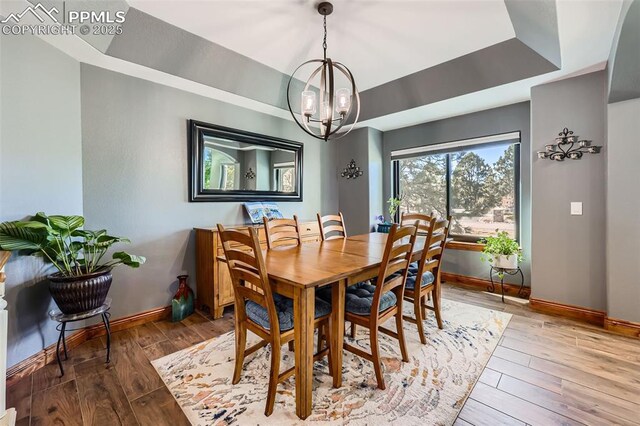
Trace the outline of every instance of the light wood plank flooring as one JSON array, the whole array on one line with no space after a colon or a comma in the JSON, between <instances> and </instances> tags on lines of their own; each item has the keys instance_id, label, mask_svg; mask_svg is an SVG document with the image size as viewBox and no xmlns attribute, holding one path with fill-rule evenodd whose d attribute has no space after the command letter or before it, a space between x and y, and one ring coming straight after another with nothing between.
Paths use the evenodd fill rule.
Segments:
<instances>
[{"instance_id":1,"label":"light wood plank flooring","mask_svg":"<svg viewBox=\"0 0 640 426\"><path fill-rule=\"evenodd\" d=\"M443 298L508 312L514 315L501 341L456 421L455 425L553 425L558 424L621 425L640 424L640 341L610 334L596 327L561 318L535 313L522 301L510 299L503 305L498 296L444 284ZM227 312L223 318L213 321L201 315L194 315L179 324L164 320L113 334L112 363L104 364L105 348L104 338L93 339L70 351L64 378L60 379L57 364L50 364L8 389L8 405L18 409L18 425L187 425L187 420L151 365L150 361L233 329L233 313Z\"/></svg>"}]
</instances>

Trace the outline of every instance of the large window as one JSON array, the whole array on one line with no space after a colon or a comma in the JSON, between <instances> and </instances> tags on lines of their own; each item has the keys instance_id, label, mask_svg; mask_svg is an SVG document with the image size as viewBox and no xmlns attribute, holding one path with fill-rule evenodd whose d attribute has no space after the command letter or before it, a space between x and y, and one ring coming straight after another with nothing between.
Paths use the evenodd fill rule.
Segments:
<instances>
[{"instance_id":1,"label":"large window","mask_svg":"<svg viewBox=\"0 0 640 426\"><path fill-rule=\"evenodd\" d=\"M458 240L467 241L476 241L483 237L494 234L497 230L506 231L514 238L518 238L519 194L519 144L512 141L461 147L457 150L448 149L446 153L429 151L412 155L405 154L400 158L393 160L395 177L394 195L403 197L400 212L435 214L442 217L452 216L451 234Z\"/></svg>"}]
</instances>

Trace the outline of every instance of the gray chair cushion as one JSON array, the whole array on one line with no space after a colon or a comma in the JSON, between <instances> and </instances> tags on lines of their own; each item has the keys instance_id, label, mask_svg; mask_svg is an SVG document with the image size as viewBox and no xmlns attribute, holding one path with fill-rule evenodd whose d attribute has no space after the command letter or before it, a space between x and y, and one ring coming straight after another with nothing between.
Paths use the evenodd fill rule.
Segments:
<instances>
[{"instance_id":1,"label":"gray chair cushion","mask_svg":"<svg viewBox=\"0 0 640 426\"><path fill-rule=\"evenodd\" d=\"M273 293L274 304L278 315L280 331L284 331L292 329L294 324L293 300L275 293ZM254 301L248 300L246 303L246 312L249 319L268 330L270 329L269 315L267 309ZM315 302L315 319L327 315L331 313L331 303L323 300L316 297Z\"/></svg>"},{"instance_id":2,"label":"gray chair cushion","mask_svg":"<svg viewBox=\"0 0 640 426\"><path fill-rule=\"evenodd\" d=\"M347 287L345 298L345 307L346 311L359 315L370 315L375 291L375 286L370 284L369 282L363 282ZM387 292L381 295L379 310L381 312L397 304L397 298L393 292Z\"/></svg>"},{"instance_id":3,"label":"gray chair cushion","mask_svg":"<svg viewBox=\"0 0 640 426\"><path fill-rule=\"evenodd\" d=\"M421 287L424 287L434 282L434 276L431 271L426 271L428 272L423 273L421 281ZM410 270L405 283L405 289L415 289L415 285L417 274L415 273L412 274Z\"/></svg>"}]
</instances>

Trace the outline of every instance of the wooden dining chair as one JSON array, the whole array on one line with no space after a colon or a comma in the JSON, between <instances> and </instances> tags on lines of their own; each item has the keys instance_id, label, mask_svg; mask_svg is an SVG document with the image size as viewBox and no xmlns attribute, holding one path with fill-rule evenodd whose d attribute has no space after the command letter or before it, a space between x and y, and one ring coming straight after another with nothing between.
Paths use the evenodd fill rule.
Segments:
<instances>
[{"instance_id":1,"label":"wooden dining chair","mask_svg":"<svg viewBox=\"0 0 640 426\"><path fill-rule=\"evenodd\" d=\"M265 217L263 219L267 242L267 246L270 250L275 247L289 245L301 245L300 230L299 220L295 214L292 219L272 219L270 220Z\"/></svg>"},{"instance_id":2,"label":"wooden dining chair","mask_svg":"<svg viewBox=\"0 0 640 426\"><path fill-rule=\"evenodd\" d=\"M430 224L431 218L433 217L433 213L429 215L417 213L402 213L401 218L400 225L416 225L417 222L418 230L417 229L418 235L425 235L428 231Z\"/></svg>"},{"instance_id":3,"label":"wooden dining chair","mask_svg":"<svg viewBox=\"0 0 640 426\"><path fill-rule=\"evenodd\" d=\"M404 299L414 304L414 317L404 316L404 319L417 325L418 332L422 345L427 343L424 333L423 319L426 319L427 310L434 311L439 330L443 328L441 314L441 288L440 275L442 260L449 232L450 216L446 219L438 219L431 217L421 257L417 264L410 265L404 288ZM428 299L432 300L433 306L429 306Z\"/></svg>"},{"instance_id":4,"label":"wooden dining chair","mask_svg":"<svg viewBox=\"0 0 640 426\"><path fill-rule=\"evenodd\" d=\"M428 232L431 216L422 214L406 213L402 212L400 224L403 226L412 225L417 226L417 235L424 235ZM352 322L350 329L350 337L355 338L357 334L357 325ZM417 268L417 263L414 263L413 267Z\"/></svg>"},{"instance_id":5,"label":"wooden dining chair","mask_svg":"<svg viewBox=\"0 0 640 426\"><path fill-rule=\"evenodd\" d=\"M419 213L406 213L402 212L400 223L402 225L417 225L418 229L417 232L417 236L425 236L428 234L431 224L431 220L435 215L433 211L430 215ZM418 262L414 262L410 265L409 274L411 274L412 269L418 269Z\"/></svg>"},{"instance_id":6,"label":"wooden dining chair","mask_svg":"<svg viewBox=\"0 0 640 426\"><path fill-rule=\"evenodd\" d=\"M321 216L318 212L317 218L322 241L325 241L334 239L347 238L346 228L343 216L340 211L337 215L331 215Z\"/></svg>"},{"instance_id":7,"label":"wooden dining chair","mask_svg":"<svg viewBox=\"0 0 640 426\"><path fill-rule=\"evenodd\" d=\"M403 362L409 362L404 335L402 309L404 286L416 237L417 226L399 226L394 223L388 235L383 257L375 284L365 283L358 283L347 288L345 299L345 320L351 322L352 326L359 325L369 329L371 353L366 352L345 342L344 349L373 362L378 388L385 389L385 384L382 371L378 339L378 331L395 338L399 341ZM380 326L391 317L395 317L397 333Z\"/></svg>"},{"instance_id":8,"label":"wooden dining chair","mask_svg":"<svg viewBox=\"0 0 640 426\"><path fill-rule=\"evenodd\" d=\"M294 340L294 319L293 300L272 292L256 229L249 227L247 231L227 230L218 223L219 235L222 243L234 290L235 318L235 347L236 357L232 383L237 384L240 380L243 367L244 358L270 343L271 347L271 365L265 412L268 417L273 411L276 393L277 384L291 377L296 372L294 367L280 373L281 345ZM331 304L316 298L315 305L314 326L323 329L318 333L326 333L326 348L319 347L314 357L315 362L328 355L330 372L332 371L329 320L331 312ZM246 349L247 329L263 339L258 343Z\"/></svg>"}]
</instances>

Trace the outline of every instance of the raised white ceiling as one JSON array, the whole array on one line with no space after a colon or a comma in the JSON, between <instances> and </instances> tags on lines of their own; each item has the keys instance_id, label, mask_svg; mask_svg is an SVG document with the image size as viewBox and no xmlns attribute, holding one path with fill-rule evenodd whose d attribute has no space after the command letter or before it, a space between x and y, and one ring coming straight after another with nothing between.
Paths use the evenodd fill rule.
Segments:
<instances>
[{"instance_id":1,"label":"raised white ceiling","mask_svg":"<svg viewBox=\"0 0 640 426\"><path fill-rule=\"evenodd\" d=\"M365 90L514 37L515 33L504 2L500 0L378 1L352 0L334 0L334 13L328 17L328 53L331 58L347 65L356 77L359 90ZM207 1L181 0L177 1L129 0L129 5L165 21L285 73L290 74L304 60L322 57L322 17L315 8L316 0L265 0Z\"/></svg>"},{"instance_id":2,"label":"raised white ceiling","mask_svg":"<svg viewBox=\"0 0 640 426\"><path fill-rule=\"evenodd\" d=\"M557 0L558 32L562 58L562 70L487 89L359 123L359 126L370 126L384 130L430 121L513 103L530 99L530 87L581 73L605 68L622 6L622 0ZM288 112L279 108L101 53L79 38L72 36L42 36L44 40L80 61L223 101L283 118L290 118ZM331 55L349 64L359 82L369 80L368 74L373 74L375 79L381 76L379 68L388 68L391 74L413 56L413 52L421 52L419 56L435 61L435 52L443 56L449 52L462 52L444 56L439 61L451 59L467 52L466 39L454 42L450 35L452 31L440 26L440 33L429 38L431 53L426 50L423 40L415 39L401 46L408 58L394 62L381 62L362 68L350 53L345 56ZM233 31L239 43L249 45L244 39L255 39L256 28L271 27L271 18L255 12L256 8L262 10L266 0L252 1L206 1L224 31ZM295 65L308 55L315 56L321 53L319 45L321 37L317 13L309 0L275 2L276 5L298 8L302 16L313 22L313 32L316 38L305 44L306 40L298 40L276 34L270 37L266 36L255 46L256 50L271 49L273 45L285 45L276 57ZM440 4L445 2L418 1L377 2L373 1L351 1L337 0L335 13L330 17L330 34L336 35L331 28L332 22L347 5L356 4L360 14L370 16L369 8L376 8L389 3L402 5L402 15L419 15L415 12L432 3ZM210 25L210 17L188 7L195 2L188 0L161 1L136 0L129 3L144 10L147 2L149 7L183 4L184 16L204 27ZM238 25L229 21L232 30L223 25L229 9L234 10L239 4L254 11L254 19L241 23L242 31L237 32ZM455 5L449 12L451 16L441 16L440 22L461 22L465 9L486 1L455 1L446 2ZM0 2L0 15L6 15L21 4L28 5L26 0L12 2ZM375 47L387 42L387 37L378 30L365 36ZM394 34L404 34L404 28L389 16L388 8L378 10L389 25L398 29ZM368 57L382 57L384 49L377 47L364 53ZM497 8L504 7L503 2L487 1ZM339 46L330 38L330 53ZM308 50L294 51L302 45ZM300 59L290 59L297 54ZM460 42L466 47L458 47Z\"/></svg>"},{"instance_id":3,"label":"raised white ceiling","mask_svg":"<svg viewBox=\"0 0 640 426\"><path fill-rule=\"evenodd\" d=\"M529 100L531 87L572 76L604 69L607 63L622 6L622 0L557 0L558 30L562 61L562 68L557 71L445 100L439 102L358 123L357 127L370 126L384 131L488 109Z\"/></svg>"}]
</instances>

